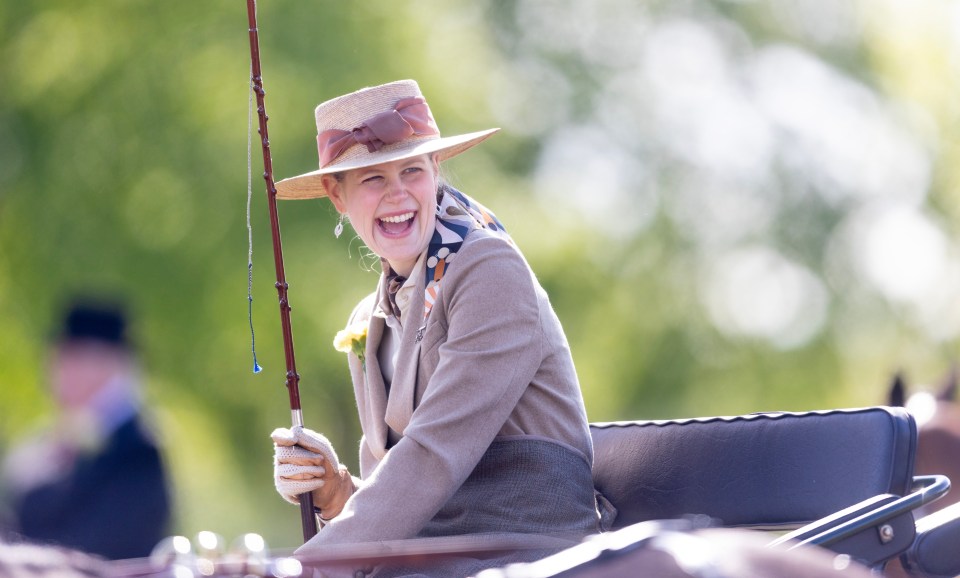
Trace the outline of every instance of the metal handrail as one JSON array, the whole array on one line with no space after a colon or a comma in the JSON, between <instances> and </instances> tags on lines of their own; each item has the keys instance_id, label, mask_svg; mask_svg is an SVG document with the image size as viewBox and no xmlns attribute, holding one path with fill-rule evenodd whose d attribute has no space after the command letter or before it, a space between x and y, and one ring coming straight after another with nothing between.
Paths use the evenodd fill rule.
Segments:
<instances>
[{"instance_id":1,"label":"metal handrail","mask_svg":"<svg viewBox=\"0 0 960 578\"><path fill-rule=\"evenodd\" d=\"M867 528L877 525L936 500L943 496L950 488L950 481L948 477L943 475L926 475L913 477L913 485L914 491L907 495L867 513L840 524L835 527L793 544L789 549L810 545L827 546L838 542L856 534ZM787 536L771 543L772 546L778 545L787 539Z\"/></svg>"}]
</instances>

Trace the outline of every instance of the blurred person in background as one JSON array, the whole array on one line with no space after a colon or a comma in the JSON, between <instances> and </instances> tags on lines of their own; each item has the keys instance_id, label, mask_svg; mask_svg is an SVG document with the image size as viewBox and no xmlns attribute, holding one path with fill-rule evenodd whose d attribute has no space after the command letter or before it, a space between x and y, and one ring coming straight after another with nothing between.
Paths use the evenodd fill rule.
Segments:
<instances>
[{"instance_id":1,"label":"blurred person in background","mask_svg":"<svg viewBox=\"0 0 960 578\"><path fill-rule=\"evenodd\" d=\"M9 533L37 543L54 544L113 559L145 557L166 534L171 508L166 476L160 450L142 418L138 362L128 331L127 317L119 304L80 298L66 309L59 332L55 335L50 354L49 377L57 410L54 426L48 431L31 435L16 445L4 461L2 475L11 517Z\"/></svg>"}]
</instances>

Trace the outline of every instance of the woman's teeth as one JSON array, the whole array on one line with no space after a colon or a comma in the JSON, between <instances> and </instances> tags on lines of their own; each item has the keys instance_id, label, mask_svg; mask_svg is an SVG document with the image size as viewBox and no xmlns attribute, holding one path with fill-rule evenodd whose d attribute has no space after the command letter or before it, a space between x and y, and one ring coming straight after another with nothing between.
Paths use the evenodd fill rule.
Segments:
<instances>
[{"instance_id":1,"label":"woman's teeth","mask_svg":"<svg viewBox=\"0 0 960 578\"><path fill-rule=\"evenodd\" d=\"M380 230L386 234L395 236L404 234L414 227L413 220L416 214L415 210L402 214L383 217L378 219L378 225Z\"/></svg>"},{"instance_id":2,"label":"woman's teeth","mask_svg":"<svg viewBox=\"0 0 960 578\"><path fill-rule=\"evenodd\" d=\"M410 212L399 215L386 217L379 219L384 222L391 223L400 223L404 222L413 218L415 212Z\"/></svg>"}]
</instances>

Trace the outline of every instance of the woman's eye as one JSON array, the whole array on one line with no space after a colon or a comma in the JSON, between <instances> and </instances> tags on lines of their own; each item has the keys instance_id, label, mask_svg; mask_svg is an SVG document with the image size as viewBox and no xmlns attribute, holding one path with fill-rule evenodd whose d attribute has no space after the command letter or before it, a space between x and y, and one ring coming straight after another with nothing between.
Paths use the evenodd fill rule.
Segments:
<instances>
[{"instance_id":1,"label":"woman's eye","mask_svg":"<svg viewBox=\"0 0 960 578\"><path fill-rule=\"evenodd\" d=\"M380 176L372 176L364 179L361 182L365 184L372 184L382 179L382 177Z\"/></svg>"},{"instance_id":2,"label":"woman's eye","mask_svg":"<svg viewBox=\"0 0 960 578\"><path fill-rule=\"evenodd\" d=\"M407 174L412 174L417 173L422 171L422 167L409 167L403 171Z\"/></svg>"}]
</instances>

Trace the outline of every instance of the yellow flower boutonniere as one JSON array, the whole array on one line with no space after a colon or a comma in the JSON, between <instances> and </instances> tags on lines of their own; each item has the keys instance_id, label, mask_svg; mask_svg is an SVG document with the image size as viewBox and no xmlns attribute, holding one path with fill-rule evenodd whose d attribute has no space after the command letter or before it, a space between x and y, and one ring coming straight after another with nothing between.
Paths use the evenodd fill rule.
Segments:
<instances>
[{"instance_id":1,"label":"yellow flower boutonniere","mask_svg":"<svg viewBox=\"0 0 960 578\"><path fill-rule=\"evenodd\" d=\"M345 353L354 353L358 358L365 371L365 349L368 325L366 321L362 321L353 323L346 328L338 332L333 340L333 344L336 350Z\"/></svg>"}]
</instances>

